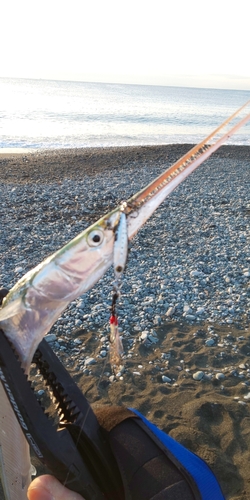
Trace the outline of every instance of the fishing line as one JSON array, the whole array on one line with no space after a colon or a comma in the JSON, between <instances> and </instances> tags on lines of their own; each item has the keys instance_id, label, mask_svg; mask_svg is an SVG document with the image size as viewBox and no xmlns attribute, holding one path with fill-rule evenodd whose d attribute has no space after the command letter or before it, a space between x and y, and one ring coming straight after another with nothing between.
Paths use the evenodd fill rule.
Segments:
<instances>
[{"instance_id":1,"label":"fishing line","mask_svg":"<svg viewBox=\"0 0 250 500\"><path fill-rule=\"evenodd\" d=\"M90 405L86 413L83 421L79 430L79 433L75 443L76 448L77 450L81 437L82 430L84 426L89 413L91 409ZM112 299L111 310L111 315L116 313L115 312L116 302L118 299L119 295L118 291L114 291ZM97 392L103 379L105 369L107 365L108 360L107 356L104 361L102 370L97 386ZM69 479L70 470L69 470L64 481L63 485L65 486L67 485L68 477Z\"/></svg>"}]
</instances>

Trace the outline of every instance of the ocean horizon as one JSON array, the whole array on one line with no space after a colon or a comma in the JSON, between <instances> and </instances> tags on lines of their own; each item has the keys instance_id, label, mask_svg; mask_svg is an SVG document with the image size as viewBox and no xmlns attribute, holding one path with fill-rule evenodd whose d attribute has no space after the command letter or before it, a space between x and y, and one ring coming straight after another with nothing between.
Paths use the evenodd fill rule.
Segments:
<instances>
[{"instance_id":1,"label":"ocean horizon","mask_svg":"<svg viewBox=\"0 0 250 500\"><path fill-rule=\"evenodd\" d=\"M45 149L125 146L177 144L197 144L250 98L250 91L157 86L130 84L71 82L65 81L0 78L0 152ZM226 144L250 145L250 124L246 124Z\"/></svg>"}]
</instances>

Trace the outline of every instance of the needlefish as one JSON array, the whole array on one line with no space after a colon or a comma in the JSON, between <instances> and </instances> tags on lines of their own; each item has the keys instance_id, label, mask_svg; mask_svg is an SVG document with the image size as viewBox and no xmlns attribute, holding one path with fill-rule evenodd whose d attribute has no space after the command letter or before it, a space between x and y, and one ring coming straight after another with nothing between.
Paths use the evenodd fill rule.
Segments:
<instances>
[{"instance_id":1,"label":"needlefish","mask_svg":"<svg viewBox=\"0 0 250 500\"><path fill-rule=\"evenodd\" d=\"M40 342L71 301L82 295L95 285L113 263L115 278L119 285L126 263L128 243L166 197L204 161L244 125L250 118L250 113L246 114L249 101L220 125L207 137L177 161L146 187L96 222L21 278L5 297L0 312L0 327L13 346L28 376L33 356ZM29 448L21 429L22 423L11 407L3 388L4 381L0 368L0 377L2 381L0 385L0 469L2 483L6 500L26 500L27 490L31 480L31 468ZM111 318L112 362L119 364L121 346L115 313Z\"/></svg>"}]
</instances>

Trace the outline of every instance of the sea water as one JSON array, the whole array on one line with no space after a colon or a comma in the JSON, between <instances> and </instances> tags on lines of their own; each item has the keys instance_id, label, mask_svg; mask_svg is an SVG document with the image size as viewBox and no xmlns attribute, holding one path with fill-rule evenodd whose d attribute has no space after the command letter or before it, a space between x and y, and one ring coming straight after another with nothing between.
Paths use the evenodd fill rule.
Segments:
<instances>
[{"instance_id":1,"label":"sea water","mask_svg":"<svg viewBox=\"0 0 250 500\"><path fill-rule=\"evenodd\" d=\"M250 91L236 90L224 90L176 87L120 84L36 80L0 78L0 148L68 148L75 147L145 145L180 143L198 143L238 108L250 99ZM248 124L229 140L230 144L250 145L250 125Z\"/></svg>"}]
</instances>

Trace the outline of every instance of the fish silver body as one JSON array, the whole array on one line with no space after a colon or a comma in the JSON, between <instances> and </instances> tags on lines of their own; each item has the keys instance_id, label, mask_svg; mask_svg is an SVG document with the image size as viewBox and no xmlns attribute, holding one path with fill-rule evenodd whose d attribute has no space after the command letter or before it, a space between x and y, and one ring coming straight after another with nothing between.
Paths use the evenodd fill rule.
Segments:
<instances>
[{"instance_id":1,"label":"fish silver body","mask_svg":"<svg viewBox=\"0 0 250 500\"><path fill-rule=\"evenodd\" d=\"M80 234L65 246L25 275L10 292L3 303L3 307L0 311L0 325L6 335L15 347L22 360L22 364L27 373L36 348L42 339L70 302L90 289L103 275L113 262L115 231L120 215L118 210L110 214L108 218L102 218L95 224Z\"/></svg>"}]
</instances>

